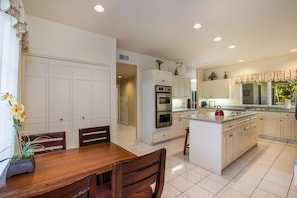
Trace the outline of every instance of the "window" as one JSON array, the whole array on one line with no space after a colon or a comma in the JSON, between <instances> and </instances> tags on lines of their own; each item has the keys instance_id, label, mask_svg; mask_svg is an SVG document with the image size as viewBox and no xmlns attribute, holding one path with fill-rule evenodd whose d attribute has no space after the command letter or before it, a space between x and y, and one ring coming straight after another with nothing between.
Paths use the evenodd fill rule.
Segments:
<instances>
[{"instance_id":1,"label":"window","mask_svg":"<svg viewBox=\"0 0 297 198\"><path fill-rule=\"evenodd\" d=\"M9 92L13 93L13 95L17 96L18 84L18 74L19 52L19 38L17 38L17 30L13 26L16 21L12 16L7 14L3 11L0 11L0 93L5 94L3 93ZM14 136L12 124L12 118L9 113L7 106L4 102L0 101L0 160L7 158L12 156L14 151ZM1 175L8 161L8 159L0 164L0 175Z\"/></svg>"}]
</instances>

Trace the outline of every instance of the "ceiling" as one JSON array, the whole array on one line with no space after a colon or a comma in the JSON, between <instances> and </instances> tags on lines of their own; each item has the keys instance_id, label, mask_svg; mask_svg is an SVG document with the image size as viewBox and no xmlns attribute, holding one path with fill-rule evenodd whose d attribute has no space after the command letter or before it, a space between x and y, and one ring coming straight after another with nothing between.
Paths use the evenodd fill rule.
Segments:
<instances>
[{"instance_id":1,"label":"ceiling","mask_svg":"<svg viewBox=\"0 0 297 198\"><path fill-rule=\"evenodd\" d=\"M52 0L22 0L27 14L101 34L117 39L117 48L144 54L172 61L181 61L189 67L208 67L238 64L238 60L253 61L280 56L289 55L289 50L297 48L297 0L291 0L177 0ZM96 4L101 4L105 9L105 13L95 13L92 7ZM199 23L203 26L196 31L192 27L195 23ZM222 40L218 42L212 41L215 36L221 36ZM236 45L235 49L228 49L228 45Z\"/></svg>"}]
</instances>

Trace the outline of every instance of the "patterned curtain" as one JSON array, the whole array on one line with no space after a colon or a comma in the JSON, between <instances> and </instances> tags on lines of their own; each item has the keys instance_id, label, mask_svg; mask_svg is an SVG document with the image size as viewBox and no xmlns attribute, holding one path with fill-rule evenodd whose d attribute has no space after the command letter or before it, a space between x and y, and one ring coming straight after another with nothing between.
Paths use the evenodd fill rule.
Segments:
<instances>
[{"instance_id":1,"label":"patterned curtain","mask_svg":"<svg viewBox=\"0 0 297 198\"><path fill-rule=\"evenodd\" d=\"M281 81L292 80L297 79L297 68L293 68L295 69L280 70L262 73L257 73L251 74L241 75L236 78L236 84L245 84L249 83L266 82L276 81L275 82Z\"/></svg>"},{"instance_id":2,"label":"patterned curtain","mask_svg":"<svg viewBox=\"0 0 297 198\"><path fill-rule=\"evenodd\" d=\"M26 16L22 1L23 0L0 0L0 9L10 15L14 17L17 21L14 27L18 32L17 31L17 36L21 39L22 43L22 48L24 51L28 51L29 47L29 29L26 20Z\"/></svg>"}]
</instances>

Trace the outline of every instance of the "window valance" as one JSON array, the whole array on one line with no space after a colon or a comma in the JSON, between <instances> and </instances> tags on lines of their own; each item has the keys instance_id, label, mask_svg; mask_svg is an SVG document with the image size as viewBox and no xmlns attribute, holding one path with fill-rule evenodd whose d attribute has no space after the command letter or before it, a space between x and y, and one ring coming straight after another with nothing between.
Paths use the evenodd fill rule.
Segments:
<instances>
[{"instance_id":1,"label":"window valance","mask_svg":"<svg viewBox=\"0 0 297 198\"><path fill-rule=\"evenodd\" d=\"M22 49L26 51L29 49L29 29L26 20L25 10L24 9L22 0L0 0L0 7L1 11L5 11L8 14L12 16L16 19L16 24L15 22L14 28L18 31L17 36L21 39L22 43Z\"/></svg>"},{"instance_id":2,"label":"window valance","mask_svg":"<svg viewBox=\"0 0 297 198\"><path fill-rule=\"evenodd\" d=\"M297 79L297 68L293 68L295 69L290 69L273 71L261 73L257 73L251 74L241 75L236 78L236 84L240 84L255 83L259 82L282 81Z\"/></svg>"}]
</instances>

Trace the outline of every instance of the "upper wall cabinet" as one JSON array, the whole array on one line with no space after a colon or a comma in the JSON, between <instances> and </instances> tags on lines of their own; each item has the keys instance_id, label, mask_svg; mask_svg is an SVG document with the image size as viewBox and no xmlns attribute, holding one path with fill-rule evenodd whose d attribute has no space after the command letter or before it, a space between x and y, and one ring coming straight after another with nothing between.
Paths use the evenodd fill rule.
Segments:
<instances>
[{"instance_id":1,"label":"upper wall cabinet","mask_svg":"<svg viewBox=\"0 0 297 198\"><path fill-rule=\"evenodd\" d=\"M172 73L167 71L159 70L158 70L152 69L154 70L150 70L153 74L152 73L153 77L153 81L155 85L160 85L171 86L172 84Z\"/></svg>"},{"instance_id":2,"label":"upper wall cabinet","mask_svg":"<svg viewBox=\"0 0 297 198\"><path fill-rule=\"evenodd\" d=\"M207 99L212 99L210 98L217 99L226 99L230 98L230 92L231 94L230 85L230 79L220 79L222 80L218 80L204 81L202 83L202 98Z\"/></svg>"},{"instance_id":3,"label":"upper wall cabinet","mask_svg":"<svg viewBox=\"0 0 297 198\"><path fill-rule=\"evenodd\" d=\"M173 75L172 78L172 94L173 98L190 99L191 97L191 79L189 78L178 76Z\"/></svg>"}]
</instances>

